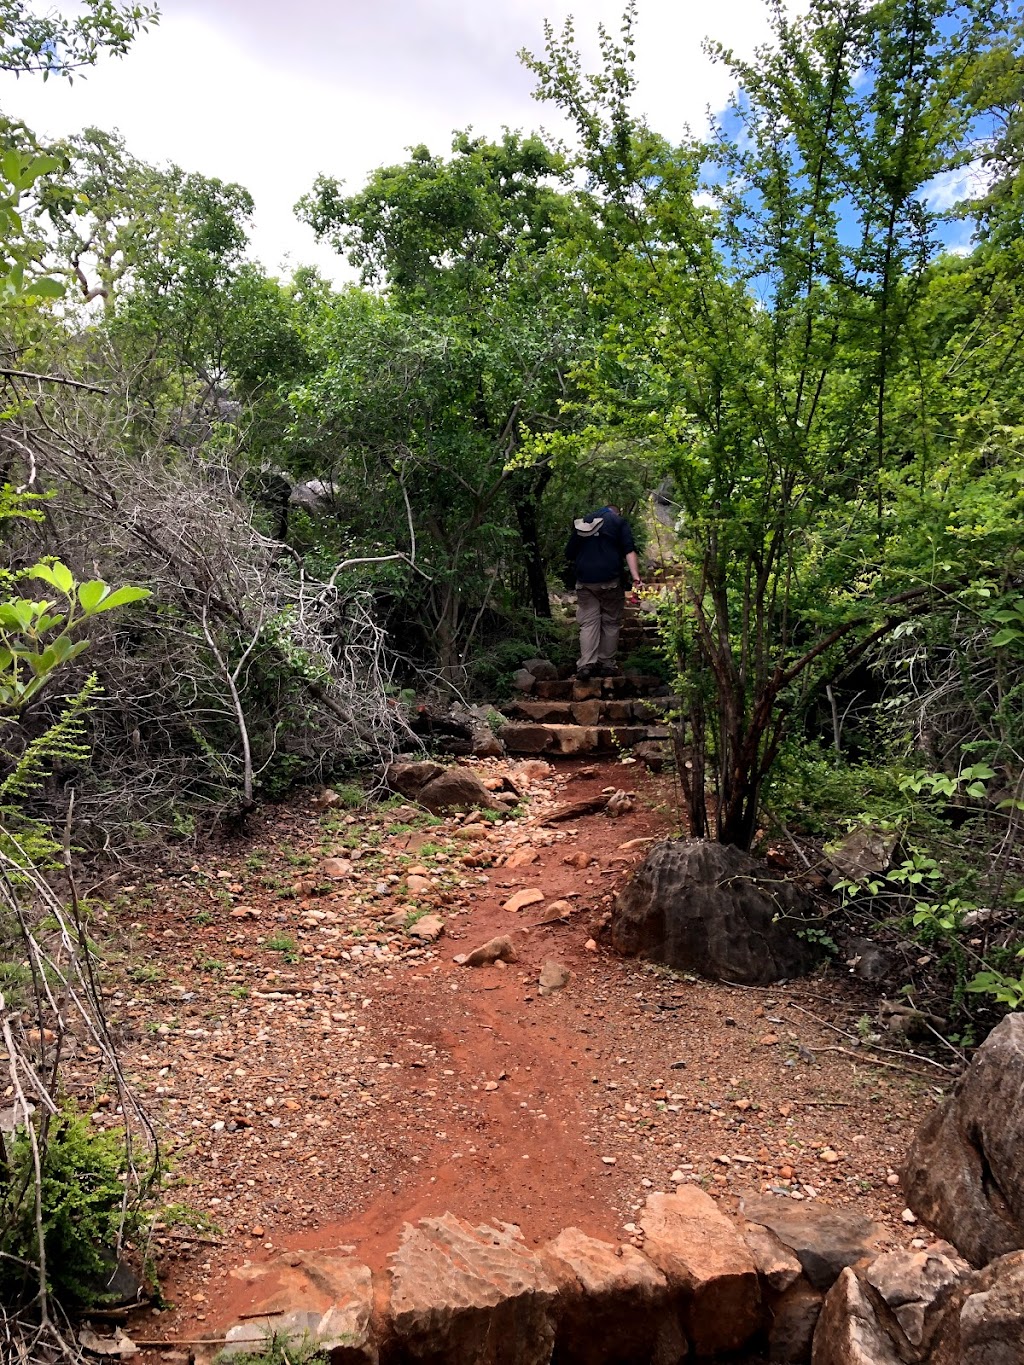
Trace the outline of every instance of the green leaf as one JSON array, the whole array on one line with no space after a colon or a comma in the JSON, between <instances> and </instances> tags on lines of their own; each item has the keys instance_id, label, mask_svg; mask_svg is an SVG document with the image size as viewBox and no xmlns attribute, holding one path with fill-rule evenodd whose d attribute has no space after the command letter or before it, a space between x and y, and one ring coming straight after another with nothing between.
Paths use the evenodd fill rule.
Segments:
<instances>
[{"instance_id":1,"label":"green leaf","mask_svg":"<svg viewBox=\"0 0 1024 1365\"><path fill-rule=\"evenodd\" d=\"M1019 642L1024 636L1020 630L1010 627L1006 627L995 634L992 638L990 643L994 647L1002 647Z\"/></svg>"},{"instance_id":2,"label":"green leaf","mask_svg":"<svg viewBox=\"0 0 1024 1365\"><path fill-rule=\"evenodd\" d=\"M86 613L94 612L109 592L107 584L101 580L92 580L79 585L78 592L78 598L81 606Z\"/></svg>"},{"instance_id":3,"label":"green leaf","mask_svg":"<svg viewBox=\"0 0 1024 1365\"><path fill-rule=\"evenodd\" d=\"M62 298L67 290L64 283L51 277L44 277L35 278L26 288L24 292L27 297L54 298Z\"/></svg>"},{"instance_id":4,"label":"green leaf","mask_svg":"<svg viewBox=\"0 0 1024 1365\"><path fill-rule=\"evenodd\" d=\"M66 595L70 595L74 590L75 580L70 570L59 561L55 561L51 564L38 563L29 569L26 576L43 580Z\"/></svg>"},{"instance_id":5,"label":"green leaf","mask_svg":"<svg viewBox=\"0 0 1024 1365\"><path fill-rule=\"evenodd\" d=\"M147 599L152 595L149 589L131 586L125 586L111 592L100 604L95 610L96 612L110 610L120 606Z\"/></svg>"}]
</instances>

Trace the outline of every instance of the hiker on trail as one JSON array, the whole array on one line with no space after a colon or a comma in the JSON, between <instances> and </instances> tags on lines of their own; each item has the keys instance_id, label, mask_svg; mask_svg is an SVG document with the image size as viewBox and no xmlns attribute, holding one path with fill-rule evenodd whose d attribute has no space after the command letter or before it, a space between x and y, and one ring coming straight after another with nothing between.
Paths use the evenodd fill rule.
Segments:
<instances>
[{"instance_id":1,"label":"hiker on trail","mask_svg":"<svg viewBox=\"0 0 1024 1365\"><path fill-rule=\"evenodd\" d=\"M628 522L621 516L617 507L609 505L575 521L565 552L570 578L574 575L577 595L577 621L580 627L580 652L576 677L585 681L593 677L613 677L622 672L614 663L625 606L625 564L635 589L642 585L633 535Z\"/></svg>"}]
</instances>

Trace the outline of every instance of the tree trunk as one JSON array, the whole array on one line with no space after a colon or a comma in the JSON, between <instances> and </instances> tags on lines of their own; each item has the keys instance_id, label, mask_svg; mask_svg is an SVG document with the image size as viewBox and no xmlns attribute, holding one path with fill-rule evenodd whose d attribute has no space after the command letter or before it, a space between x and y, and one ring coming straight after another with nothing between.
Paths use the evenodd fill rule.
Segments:
<instances>
[{"instance_id":1,"label":"tree trunk","mask_svg":"<svg viewBox=\"0 0 1024 1365\"><path fill-rule=\"evenodd\" d=\"M543 493L551 477L550 466L535 470L527 470L515 478L512 486L513 500L524 552L531 604L537 616L547 618L552 616L546 574L539 536L539 511Z\"/></svg>"}]
</instances>

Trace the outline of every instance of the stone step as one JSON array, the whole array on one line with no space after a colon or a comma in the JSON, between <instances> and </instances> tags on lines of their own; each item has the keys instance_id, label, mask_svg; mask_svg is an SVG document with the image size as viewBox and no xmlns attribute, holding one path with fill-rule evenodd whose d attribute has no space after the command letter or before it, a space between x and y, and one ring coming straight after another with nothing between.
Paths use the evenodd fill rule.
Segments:
<instances>
[{"instance_id":1,"label":"stone step","mask_svg":"<svg viewBox=\"0 0 1024 1365\"><path fill-rule=\"evenodd\" d=\"M666 740L671 737L669 727L653 725L591 726L574 724L511 722L500 729L499 735L509 753L539 755L554 757L596 753L614 753L648 740Z\"/></svg>"},{"instance_id":2,"label":"stone step","mask_svg":"<svg viewBox=\"0 0 1024 1365\"><path fill-rule=\"evenodd\" d=\"M537 682L532 694L535 699L546 701L581 701L606 698L611 699L645 697L664 697L670 695L670 688L658 676L629 673L617 678L594 679L584 682L574 679L557 681Z\"/></svg>"},{"instance_id":3,"label":"stone step","mask_svg":"<svg viewBox=\"0 0 1024 1365\"><path fill-rule=\"evenodd\" d=\"M500 710L513 719L543 724L618 725L658 723L666 712L681 705L681 699L677 697L611 700L596 698L579 701L516 701Z\"/></svg>"}]
</instances>

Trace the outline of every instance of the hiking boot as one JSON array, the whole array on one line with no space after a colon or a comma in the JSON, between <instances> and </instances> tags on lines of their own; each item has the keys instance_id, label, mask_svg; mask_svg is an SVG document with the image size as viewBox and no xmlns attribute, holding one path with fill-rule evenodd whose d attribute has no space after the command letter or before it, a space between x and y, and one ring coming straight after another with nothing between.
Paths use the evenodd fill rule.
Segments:
<instances>
[{"instance_id":1,"label":"hiking boot","mask_svg":"<svg viewBox=\"0 0 1024 1365\"><path fill-rule=\"evenodd\" d=\"M617 665L613 663L600 664L595 671L596 676L603 678L617 678L623 676L623 670Z\"/></svg>"},{"instance_id":2,"label":"hiking boot","mask_svg":"<svg viewBox=\"0 0 1024 1365\"><path fill-rule=\"evenodd\" d=\"M590 681L597 670L591 666L582 666L577 669L575 676L578 681L585 682Z\"/></svg>"}]
</instances>

